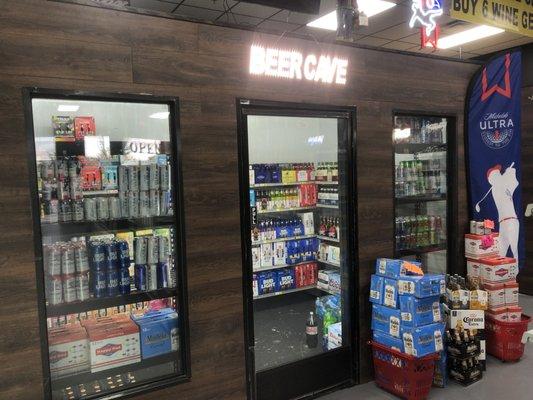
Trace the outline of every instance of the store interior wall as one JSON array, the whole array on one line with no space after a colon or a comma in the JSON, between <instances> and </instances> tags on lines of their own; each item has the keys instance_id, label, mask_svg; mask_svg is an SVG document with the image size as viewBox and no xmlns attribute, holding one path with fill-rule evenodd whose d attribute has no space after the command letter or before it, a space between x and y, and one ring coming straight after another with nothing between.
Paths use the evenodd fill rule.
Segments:
<instances>
[{"instance_id":1,"label":"store interior wall","mask_svg":"<svg viewBox=\"0 0 533 400\"><path fill-rule=\"evenodd\" d=\"M245 399L246 391L243 322L242 276L236 108L236 97L271 100L357 106L357 154L359 259L354 267L359 275L356 285L360 307L355 318L359 323L359 369L362 383L373 378L368 345L370 315L368 301L369 279L377 257L393 256L393 182L392 115L395 110L445 113L458 116L457 147L458 183L464 182L463 112L466 87L477 65L319 43L240 30L57 2L0 0L0 136L3 144L0 148L0 211L0 322L2 329L0 344L0 397L15 400L42 398L42 378L28 165L28 149L21 88L33 87L104 92L146 93L179 97L183 164L192 370L191 382L135 397L142 400L180 398L185 400L226 399ZM249 48L252 43L279 44L306 52L324 52L349 58L346 86L262 78L248 75ZM460 184L457 191L457 215L453 222L458 226L456 270L464 268L462 233L468 225L466 206L466 188Z\"/></svg>"}]
</instances>

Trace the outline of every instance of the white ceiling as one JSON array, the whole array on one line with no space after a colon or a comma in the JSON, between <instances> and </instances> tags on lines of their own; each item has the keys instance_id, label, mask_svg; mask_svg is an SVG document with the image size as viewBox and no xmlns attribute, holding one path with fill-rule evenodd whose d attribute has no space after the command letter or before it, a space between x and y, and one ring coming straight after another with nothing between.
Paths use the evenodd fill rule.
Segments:
<instances>
[{"instance_id":1,"label":"white ceiling","mask_svg":"<svg viewBox=\"0 0 533 400\"><path fill-rule=\"evenodd\" d=\"M324 41L335 41L335 32L307 27L306 23L316 19L316 15L305 14L233 0L130 0L131 7L159 11L185 17L193 17L199 19L243 26L280 34L291 32L303 35L309 35L313 40ZM411 0L388 0L398 5L369 19L369 27L360 27L355 44L410 52L432 54L439 56L466 59L475 58L501 50L530 43L533 43L533 39L512 33L506 32L452 49L444 50L420 49L420 34L418 28L409 29L408 24ZM475 26L469 23L453 20L447 14L440 18L441 37ZM336 0L321 0L320 16L332 11L336 8Z\"/></svg>"}]
</instances>

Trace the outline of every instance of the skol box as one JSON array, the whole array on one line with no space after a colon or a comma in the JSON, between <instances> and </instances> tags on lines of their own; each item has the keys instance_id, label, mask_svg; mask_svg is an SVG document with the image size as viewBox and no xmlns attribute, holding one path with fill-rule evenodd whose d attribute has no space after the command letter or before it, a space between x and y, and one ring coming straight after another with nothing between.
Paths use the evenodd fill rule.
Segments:
<instances>
[{"instance_id":1,"label":"skol box","mask_svg":"<svg viewBox=\"0 0 533 400\"><path fill-rule=\"evenodd\" d=\"M381 305L373 304L372 319L371 325L373 330L382 332L390 335L396 337L400 337L400 327L401 321L400 310L391 308Z\"/></svg>"},{"instance_id":2,"label":"skol box","mask_svg":"<svg viewBox=\"0 0 533 400\"><path fill-rule=\"evenodd\" d=\"M505 304L509 306L514 305L518 305L519 297L519 284L515 281L511 282L508 282L504 283L505 299Z\"/></svg>"},{"instance_id":3,"label":"skol box","mask_svg":"<svg viewBox=\"0 0 533 400\"><path fill-rule=\"evenodd\" d=\"M139 362L141 359L141 354L139 334L139 328L131 319L128 323L124 322L113 326L107 325L102 327L94 326L87 329L90 345L91 373Z\"/></svg>"},{"instance_id":4,"label":"skol box","mask_svg":"<svg viewBox=\"0 0 533 400\"><path fill-rule=\"evenodd\" d=\"M493 233L488 235L465 234L465 257L472 259L477 259L489 257L495 257L499 255L499 237L498 233Z\"/></svg>"},{"instance_id":5,"label":"skol box","mask_svg":"<svg viewBox=\"0 0 533 400\"><path fill-rule=\"evenodd\" d=\"M407 261L402 260L382 258L378 258L376 261L376 274L386 277L397 279L402 276L405 276L407 273L406 265ZM409 261L409 263L416 265L420 267L421 265L419 262Z\"/></svg>"},{"instance_id":6,"label":"skol box","mask_svg":"<svg viewBox=\"0 0 533 400\"><path fill-rule=\"evenodd\" d=\"M412 328L442 321L442 318L440 302L440 297L436 296L419 299L411 295L403 295L399 297L402 326Z\"/></svg>"},{"instance_id":7,"label":"skol box","mask_svg":"<svg viewBox=\"0 0 533 400\"><path fill-rule=\"evenodd\" d=\"M373 274L371 277L370 290L370 301L377 304L382 304L383 302L384 284L384 277Z\"/></svg>"},{"instance_id":8,"label":"skol box","mask_svg":"<svg viewBox=\"0 0 533 400\"><path fill-rule=\"evenodd\" d=\"M475 329L480 330L485 329L485 311L481 310L449 310L449 325L450 329Z\"/></svg>"},{"instance_id":9,"label":"skol box","mask_svg":"<svg viewBox=\"0 0 533 400\"><path fill-rule=\"evenodd\" d=\"M173 309L164 309L156 311L152 311L139 315L132 315L132 320L139 326L141 351L142 359L145 359L178 350L179 345L178 322L178 315Z\"/></svg>"},{"instance_id":10,"label":"skol box","mask_svg":"<svg viewBox=\"0 0 533 400\"><path fill-rule=\"evenodd\" d=\"M86 330L78 324L73 324L57 328L49 329L49 353L50 371L52 379L90 371L89 341Z\"/></svg>"},{"instance_id":11,"label":"skol box","mask_svg":"<svg viewBox=\"0 0 533 400\"><path fill-rule=\"evenodd\" d=\"M388 278L384 278L383 299L383 304L389 307L396 308L398 300L398 282L396 279Z\"/></svg>"},{"instance_id":12,"label":"skol box","mask_svg":"<svg viewBox=\"0 0 533 400\"><path fill-rule=\"evenodd\" d=\"M515 280L518 273L518 267L516 259L507 257L497 257L493 258L486 258L478 260L482 264L481 275L483 282L489 282L498 283L511 281Z\"/></svg>"},{"instance_id":13,"label":"skol box","mask_svg":"<svg viewBox=\"0 0 533 400\"><path fill-rule=\"evenodd\" d=\"M417 357L422 357L432 353L439 352L444 349L444 335L445 323L435 323L415 328L401 328L402 337L405 349L405 353Z\"/></svg>"},{"instance_id":14,"label":"skol box","mask_svg":"<svg viewBox=\"0 0 533 400\"><path fill-rule=\"evenodd\" d=\"M446 286L444 275L437 275L427 274L423 276L405 276L398 279L398 293L401 295L405 295L409 294L419 298L441 295L445 294Z\"/></svg>"},{"instance_id":15,"label":"skol box","mask_svg":"<svg viewBox=\"0 0 533 400\"><path fill-rule=\"evenodd\" d=\"M388 347L397 351L404 352L403 340L397 337L394 337L385 333L375 330L373 333L373 341Z\"/></svg>"}]
</instances>

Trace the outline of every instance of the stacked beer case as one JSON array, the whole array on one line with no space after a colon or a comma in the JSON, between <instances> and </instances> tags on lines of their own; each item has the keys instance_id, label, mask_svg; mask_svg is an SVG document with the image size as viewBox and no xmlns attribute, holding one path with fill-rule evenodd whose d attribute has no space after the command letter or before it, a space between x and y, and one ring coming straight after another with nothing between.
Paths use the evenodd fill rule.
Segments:
<instances>
[{"instance_id":1,"label":"stacked beer case","mask_svg":"<svg viewBox=\"0 0 533 400\"><path fill-rule=\"evenodd\" d=\"M373 341L415 357L423 357L443 350L444 325L440 305L440 296L445 292L445 277L441 275L414 275L409 265L420 268L420 263L402 260L379 258L376 262L376 273L371 277L370 300L373 304L372 319Z\"/></svg>"}]
</instances>

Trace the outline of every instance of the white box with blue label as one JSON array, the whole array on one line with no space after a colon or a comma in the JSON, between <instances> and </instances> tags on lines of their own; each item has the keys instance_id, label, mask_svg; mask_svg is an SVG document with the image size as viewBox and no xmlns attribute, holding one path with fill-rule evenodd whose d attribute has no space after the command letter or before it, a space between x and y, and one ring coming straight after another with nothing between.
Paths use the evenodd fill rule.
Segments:
<instances>
[{"instance_id":1,"label":"white box with blue label","mask_svg":"<svg viewBox=\"0 0 533 400\"><path fill-rule=\"evenodd\" d=\"M342 322L338 322L338 323L331 324L328 328L327 349L330 350L337 348L342 346Z\"/></svg>"},{"instance_id":2,"label":"white box with blue label","mask_svg":"<svg viewBox=\"0 0 533 400\"><path fill-rule=\"evenodd\" d=\"M381 305L373 304L372 311L372 317L371 328L375 331L380 331L395 337L400 337L400 322L401 324L400 310L391 308Z\"/></svg>"},{"instance_id":3,"label":"white box with blue label","mask_svg":"<svg viewBox=\"0 0 533 400\"><path fill-rule=\"evenodd\" d=\"M428 274L423 276L404 276L398 279L398 291L399 295L414 295L415 297L422 298L434 296L439 296L445 294L446 288L445 278L444 275L436 275Z\"/></svg>"},{"instance_id":4,"label":"white box with blue label","mask_svg":"<svg viewBox=\"0 0 533 400\"><path fill-rule=\"evenodd\" d=\"M178 332L178 315L173 309L168 308L155 311L150 311L144 314L138 316L132 315L132 320L138 325L140 334L141 353L142 359L150 358L178 350L179 337Z\"/></svg>"},{"instance_id":5,"label":"white box with blue label","mask_svg":"<svg viewBox=\"0 0 533 400\"><path fill-rule=\"evenodd\" d=\"M408 327L412 328L442 321L442 315L440 301L440 296L433 296L425 298L417 298L412 295L401 295L399 298L399 302L401 314L401 319L402 327Z\"/></svg>"},{"instance_id":6,"label":"white box with blue label","mask_svg":"<svg viewBox=\"0 0 533 400\"><path fill-rule=\"evenodd\" d=\"M445 323L436 323L415 328L401 328L402 337L404 345L405 353L417 357L423 357L430 354L444 350L444 335Z\"/></svg>"},{"instance_id":7,"label":"white box with blue label","mask_svg":"<svg viewBox=\"0 0 533 400\"><path fill-rule=\"evenodd\" d=\"M373 341L377 343L381 344L397 351L404 352L404 347L402 339L398 338L399 337L394 337L385 333L375 330L373 333Z\"/></svg>"},{"instance_id":8,"label":"white box with blue label","mask_svg":"<svg viewBox=\"0 0 533 400\"><path fill-rule=\"evenodd\" d=\"M421 263L412 261L408 261L395 259L381 258L376 259L376 274L382 276L397 279L403 276L407 275L407 271L406 264L408 263L413 264L419 267L421 266Z\"/></svg>"},{"instance_id":9,"label":"white box with blue label","mask_svg":"<svg viewBox=\"0 0 533 400\"><path fill-rule=\"evenodd\" d=\"M371 277L370 290L370 302L378 304L383 304L384 284L384 277L377 275L373 274Z\"/></svg>"}]
</instances>

